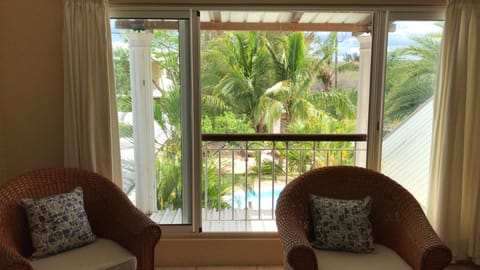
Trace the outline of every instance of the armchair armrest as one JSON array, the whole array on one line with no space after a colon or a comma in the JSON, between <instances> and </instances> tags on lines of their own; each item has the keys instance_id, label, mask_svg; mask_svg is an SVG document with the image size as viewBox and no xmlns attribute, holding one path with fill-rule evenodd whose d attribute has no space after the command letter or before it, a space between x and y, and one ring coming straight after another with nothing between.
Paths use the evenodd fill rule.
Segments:
<instances>
[{"instance_id":1,"label":"armchair armrest","mask_svg":"<svg viewBox=\"0 0 480 270\"><path fill-rule=\"evenodd\" d=\"M317 260L308 238L307 232L307 228L305 224L305 220L300 217L298 208L302 208L296 204L287 196L280 196L277 203L276 214L276 221L281 242L284 249L284 269L318 270ZM290 191L284 190L283 192L288 192Z\"/></svg>"},{"instance_id":2,"label":"armchair armrest","mask_svg":"<svg viewBox=\"0 0 480 270\"><path fill-rule=\"evenodd\" d=\"M142 258L138 263L138 269L153 269L154 265L154 249L161 236L161 230L160 226L152 221L148 216L137 209L123 192L110 181L106 181L99 185L95 186L95 191L90 194L86 193L85 197L87 213L92 216L90 223L95 234L114 240L134 254L138 258Z\"/></svg>"},{"instance_id":3,"label":"armchair armrest","mask_svg":"<svg viewBox=\"0 0 480 270\"><path fill-rule=\"evenodd\" d=\"M412 195L406 192L397 192L397 198L395 198L396 205L388 213L384 213L382 218L383 222L377 221L375 225L383 241L388 246L394 250L411 266L417 270L434 270L443 269L451 262L452 256L450 249L444 245L431 226L422 209Z\"/></svg>"},{"instance_id":4,"label":"armchair armrest","mask_svg":"<svg viewBox=\"0 0 480 270\"><path fill-rule=\"evenodd\" d=\"M30 263L27 259L23 257L12 249L7 246L4 243L0 243L0 269L5 270L33 270L33 269Z\"/></svg>"},{"instance_id":5,"label":"armchair armrest","mask_svg":"<svg viewBox=\"0 0 480 270\"><path fill-rule=\"evenodd\" d=\"M277 218L277 224L283 224L278 226L284 226L287 228L283 230L279 230L279 234L282 245L284 246L285 258L284 264L286 269L318 270L317 260L313 250L303 229L299 223L292 219L286 219L278 220Z\"/></svg>"}]
</instances>

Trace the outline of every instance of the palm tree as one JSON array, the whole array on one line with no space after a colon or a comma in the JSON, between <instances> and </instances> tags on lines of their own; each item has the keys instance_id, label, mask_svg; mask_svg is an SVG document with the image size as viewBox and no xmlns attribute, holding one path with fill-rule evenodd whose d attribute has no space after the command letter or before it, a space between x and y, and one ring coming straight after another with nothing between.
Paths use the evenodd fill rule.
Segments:
<instances>
[{"instance_id":1,"label":"palm tree","mask_svg":"<svg viewBox=\"0 0 480 270\"><path fill-rule=\"evenodd\" d=\"M313 106L308 99L313 82L310 74L307 69L305 53L306 53L305 44L303 33L295 32L290 34L287 38L283 40L283 46L281 46L280 51L276 52L271 44L268 44L268 50L273 61L275 84L267 90L261 100L262 105L262 109L266 111L265 115L267 116L269 125L275 120L278 119L285 113L287 126L296 118L305 119Z\"/></svg>"},{"instance_id":2,"label":"palm tree","mask_svg":"<svg viewBox=\"0 0 480 270\"><path fill-rule=\"evenodd\" d=\"M306 54L307 50L303 33L297 32L293 32L284 40L283 45L280 51L276 52L274 48L269 44L268 48L273 61L277 83L267 90L261 101L263 110L265 110L269 126L285 112L287 127L297 120L305 120L311 115L317 114L319 110L327 111L332 104L341 109L344 115L350 117L354 116L354 106L350 101L345 93L337 91L314 91L312 74ZM326 61L331 60L331 52L330 58L326 56L322 59ZM325 48L326 52L335 51L330 48ZM316 66L320 66L317 61Z\"/></svg>"},{"instance_id":3,"label":"palm tree","mask_svg":"<svg viewBox=\"0 0 480 270\"><path fill-rule=\"evenodd\" d=\"M178 84L180 79L179 58L179 38L177 30L153 30L152 49L152 61L158 64L159 67L165 72L165 76L171 80L173 84Z\"/></svg>"},{"instance_id":4,"label":"palm tree","mask_svg":"<svg viewBox=\"0 0 480 270\"><path fill-rule=\"evenodd\" d=\"M116 92L118 96L125 96L130 95L130 77L129 56L129 52L127 48L119 47L121 46L117 46L113 48L113 61L115 77L115 86Z\"/></svg>"},{"instance_id":5,"label":"palm tree","mask_svg":"<svg viewBox=\"0 0 480 270\"><path fill-rule=\"evenodd\" d=\"M165 158L163 159L156 159L157 191L157 205L159 209L164 209L170 207L174 209L182 208L183 204L182 190L182 167L178 159L169 159Z\"/></svg>"},{"instance_id":6,"label":"palm tree","mask_svg":"<svg viewBox=\"0 0 480 270\"><path fill-rule=\"evenodd\" d=\"M440 36L431 34L422 38L412 38L417 43L406 48L398 49L389 54L387 65L387 79L385 105L385 113L384 115L386 126L392 128L413 112L433 95L438 65L438 55L440 47Z\"/></svg>"},{"instance_id":7,"label":"palm tree","mask_svg":"<svg viewBox=\"0 0 480 270\"><path fill-rule=\"evenodd\" d=\"M312 73L316 75L317 80L323 84L325 91L329 91L334 85L334 83L336 64L334 57L337 51L337 32L331 32L326 39L322 41L319 36L315 38L315 42L317 46L313 53L316 57L311 61L311 67Z\"/></svg>"},{"instance_id":8,"label":"palm tree","mask_svg":"<svg viewBox=\"0 0 480 270\"><path fill-rule=\"evenodd\" d=\"M224 101L226 106L237 114L246 114L251 121L255 130L258 132L264 131L264 118L261 114L259 103L260 98L265 92L271 80L268 75L268 55L264 36L256 32L231 32L226 34L226 39L219 39L212 43L212 47L208 48L202 61L206 64L202 68L202 96L205 92L212 97L221 97ZM209 101L215 101L211 97Z\"/></svg>"}]
</instances>

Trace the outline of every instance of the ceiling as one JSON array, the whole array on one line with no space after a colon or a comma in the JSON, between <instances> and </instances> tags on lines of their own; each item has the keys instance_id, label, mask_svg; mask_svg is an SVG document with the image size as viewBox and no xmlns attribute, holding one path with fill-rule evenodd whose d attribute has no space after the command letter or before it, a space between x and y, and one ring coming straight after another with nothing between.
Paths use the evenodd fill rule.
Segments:
<instances>
[{"instance_id":1,"label":"ceiling","mask_svg":"<svg viewBox=\"0 0 480 270\"><path fill-rule=\"evenodd\" d=\"M270 30L289 31L293 30L300 31L335 31L366 32L372 21L372 14L367 12L323 12L301 11L216 11L200 11L201 28L207 30Z\"/></svg>"},{"instance_id":2,"label":"ceiling","mask_svg":"<svg viewBox=\"0 0 480 270\"><path fill-rule=\"evenodd\" d=\"M220 31L224 30L235 31L292 31L315 32L325 31L330 32L369 32L373 18L371 13L367 12L324 12L302 11L234 11L206 10L200 12L200 29L205 30ZM142 30L149 29L178 29L177 20L148 19L121 19L116 21L116 28L123 29L136 29L136 27Z\"/></svg>"}]
</instances>

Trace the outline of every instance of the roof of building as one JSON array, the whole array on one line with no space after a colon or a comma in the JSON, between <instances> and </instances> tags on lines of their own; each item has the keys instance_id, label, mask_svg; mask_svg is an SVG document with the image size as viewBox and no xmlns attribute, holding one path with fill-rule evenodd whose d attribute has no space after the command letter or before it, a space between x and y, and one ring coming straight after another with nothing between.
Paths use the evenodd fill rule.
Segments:
<instances>
[{"instance_id":1,"label":"roof of building","mask_svg":"<svg viewBox=\"0 0 480 270\"><path fill-rule=\"evenodd\" d=\"M399 183L413 194L425 210L427 205L429 182L431 142L432 135L433 101L431 98L421 106L407 119L403 123L390 133L384 137L382 147L382 158L381 171Z\"/></svg>"}]
</instances>

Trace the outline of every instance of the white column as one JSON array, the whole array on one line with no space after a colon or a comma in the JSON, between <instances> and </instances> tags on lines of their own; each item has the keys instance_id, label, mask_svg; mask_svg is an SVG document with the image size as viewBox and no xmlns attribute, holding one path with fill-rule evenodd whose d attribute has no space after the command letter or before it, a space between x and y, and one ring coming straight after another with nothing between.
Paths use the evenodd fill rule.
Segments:
<instances>
[{"instance_id":1,"label":"white column","mask_svg":"<svg viewBox=\"0 0 480 270\"><path fill-rule=\"evenodd\" d=\"M356 133L366 134L368 130L369 95L370 89L371 60L372 52L371 45L372 47L372 38L370 34L363 34L356 37L360 44L359 74L359 81L357 91L358 91L357 106ZM361 149L365 151L357 151L355 163L356 166L366 166L366 142L358 142L356 145L356 151Z\"/></svg>"},{"instance_id":2,"label":"white column","mask_svg":"<svg viewBox=\"0 0 480 270\"><path fill-rule=\"evenodd\" d=\"M279 118L273 121L272 133L278 134L281 133L281 115Z\"/></svg>"},{"instance_id":3,"label":"white column","mask_svg":"<svg viewBox=\"0 0 480 270\"><path fill-rule=\"evenodd\" d=\"M145 213L152 213L157 210L155 157L154 130L153 100L152 81L151 48L151 43L153 34L148 32L133 32L127 34L129 48L130 74L132 98L133 128L134 142L135 178L136 206Z\"/></svg>"}]
</instances>

